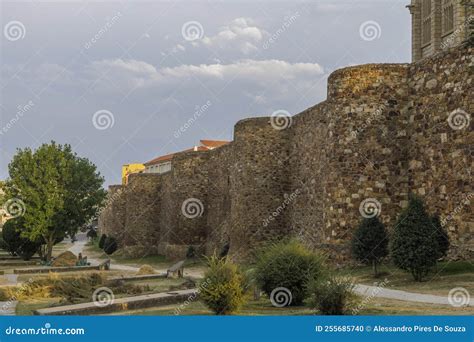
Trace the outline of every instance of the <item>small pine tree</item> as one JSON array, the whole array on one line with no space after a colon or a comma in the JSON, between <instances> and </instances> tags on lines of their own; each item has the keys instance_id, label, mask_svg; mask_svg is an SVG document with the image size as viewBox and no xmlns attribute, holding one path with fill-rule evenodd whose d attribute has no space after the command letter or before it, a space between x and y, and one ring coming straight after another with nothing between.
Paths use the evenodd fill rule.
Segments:
<instances>
[{"instance_id":1,"label":"small pine tree","mask_svg":"<svg viewBox=\"0 0 474 342\"><path fill-rule=\"evenodd\" d=\"M107 235L106 234L102 234L100 238L98 243L98 247L102 249L104 248L105 240L107 239Z\"/></svg>"},{"instance_id":2,"label":"small pine tree","mask_svg":"<svg viewBox=\"0 0 474 342\"><path fill-rule=\"evenodd\" d=\"M394 264L399 268L410 272L416 281L422 281L433 266L435 266L440 254L440 249L438 240L439 234L433 224L432 217L429 216L424 207L422 200L410 194L408 207L404 209L398 219L393 232L390 249Z\"/></svg>"},{"instance_id":3,"label":"small pine tree","mask_svg":"<svg viewBox=\"0 0 474 342\"><path fill-rule=\"evenodd\" d=\"M353 236L351 247L353 257L357 260L366 264L371 264L373 267L374 276L377 277L378 275L377 267L381 260L388 255L388 236L384 224L376 217L368 218L363 219Z\"/></svg>"}]
</instances>

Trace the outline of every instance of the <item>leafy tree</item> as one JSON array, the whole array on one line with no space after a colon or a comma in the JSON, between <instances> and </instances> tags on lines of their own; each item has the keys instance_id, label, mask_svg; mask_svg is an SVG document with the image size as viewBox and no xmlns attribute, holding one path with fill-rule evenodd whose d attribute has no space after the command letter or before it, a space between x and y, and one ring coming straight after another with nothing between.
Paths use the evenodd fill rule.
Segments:
<instances>
[{"instance_id":1,"label":"leafy tree","mask_svg":"<svg viewBox=\"0 0 474 342\"><path fill-rule=\"evenodd\" d=\"M354 234L351 245L352 254L355 259L366 264L371 264L373 267L374 276L378 276L377 266L382 259L388 255L388 236L384 224L376 217L363 219Z\"/></svg>"},{"instance_id":2,"label":"leafy tree","mask_svg":"<svg viewBox=\"0 0 474 342\"><path fill-rule=\"evenodd\" d=\"M439 234L433 223L432 219L425 210L422 200L410 194L408 207L404 209L398 219L393 232L390 249L393 260L396 266L411 273L413 277L416 281L422 281L427 274L436 263L440 255Z\"/></svg>"},{"instance_id":3,"label":"leafy tree","mask_svg":"<svg viewBox=\"0 0 474 342\"><path fill-rule=\"evenodd\" d=\"M19 198L25 203L24 226L21 230L21 236L37 242L41 238L45 244L45 260L50 261L53 246L57 240L61 241L65 236L74 236L78 229L88 221L97 211L105 196L105 192L102 188L103 179L96 170L96 166L86 159L78 157L71 149L70 145L60 145L53 142L49 144L44 144L34 151L29 148L19 149L9 165L9 178L6 183L8 198Z\"/></svg>"}]
</instances>

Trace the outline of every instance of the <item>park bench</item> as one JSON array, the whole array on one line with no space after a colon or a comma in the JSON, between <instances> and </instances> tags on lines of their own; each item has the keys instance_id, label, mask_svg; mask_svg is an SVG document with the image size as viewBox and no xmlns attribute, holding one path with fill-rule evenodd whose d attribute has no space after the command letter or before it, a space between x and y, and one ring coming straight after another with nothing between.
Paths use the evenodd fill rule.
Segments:
<instances>
[{"instance_id":1,"label":"park bench","mask_svg":"<svg viewBox=\"0 0 474 342\"><path fill-rule=\"evenodd\" d=\"M184 273L184 260L183 260L176 263L169 268L168 267L167 273L167 277L171 276L169 275L175 275L176 273L178 277L181 278L183 277Z\"/></svg>"}]
</instances>

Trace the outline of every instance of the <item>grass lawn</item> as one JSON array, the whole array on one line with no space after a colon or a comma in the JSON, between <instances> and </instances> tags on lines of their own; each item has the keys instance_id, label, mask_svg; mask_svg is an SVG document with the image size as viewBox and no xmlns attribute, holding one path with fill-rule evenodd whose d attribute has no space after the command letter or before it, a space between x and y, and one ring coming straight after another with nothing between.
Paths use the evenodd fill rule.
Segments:
<instances>
[{"instance_id":1,"label":"grass lawn","mask_svg":"<svg viewBox=\"0 0 474 342\"><path fill-rule=\"evenodd\" d=\"M375 299L359 311L358 315L467 315L472 314L472 308L455 308L450 306L425 304L378 298L373 298ZM311 315L318 314L313 310L305 306L280 308L273 307L267 298L263 297L258 301L250 301L242 307L236 315L251 316L285 315L289 316L306 315ZM177 306L181 308L180 315L214 315L202 302L197 300L186 306L174 305L170 305L157 308L151 308L139 310L133 310L117 312L109 315L175 315Z\"/></svg>"},{"instance_id":2,"label":"grass lawn","mask_svg":"<svg viewBox=\"0 0 474 342\"><path fill-rule=\"evenodd\" d=\"M458 261L456 262L445 262L439 263L432 273L427 276L426 281L420 282L415 282L410 273L401 270L392 265L382 265L378 268L381 275L378 279L373 277L371 267L367 266L346 269L342 269L337 272L340 275L351 277L355 283L359 283L367 285L373 285L377 282L388 280L386 287L391 289L395 289L410 292L432 294L436 295L447 296L450 290L455 287L465 287L470 293L474 293L474 264L467 261Z\"/></svg>"}]
</instances>

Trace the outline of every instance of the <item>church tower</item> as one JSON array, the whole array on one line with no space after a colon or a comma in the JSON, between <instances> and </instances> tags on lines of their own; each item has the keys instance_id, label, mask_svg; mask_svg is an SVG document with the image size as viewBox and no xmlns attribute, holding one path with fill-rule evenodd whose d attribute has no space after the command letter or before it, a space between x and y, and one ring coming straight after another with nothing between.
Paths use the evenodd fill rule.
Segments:
<instances>
[{"instance_id":1,"label":"church tower","mask_svg":"<svg viewBox=\"0 0 474 342\"><path fill-rule=\"evenodd\" d=\"M432 55L453 46L459 45L468 38L471 23L474 21L472 0L412 0L408 7L412 16L412 58L413 62Z\"/></svg>"}]
</instances>

